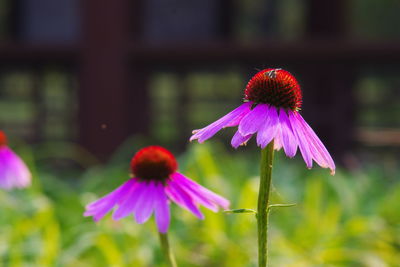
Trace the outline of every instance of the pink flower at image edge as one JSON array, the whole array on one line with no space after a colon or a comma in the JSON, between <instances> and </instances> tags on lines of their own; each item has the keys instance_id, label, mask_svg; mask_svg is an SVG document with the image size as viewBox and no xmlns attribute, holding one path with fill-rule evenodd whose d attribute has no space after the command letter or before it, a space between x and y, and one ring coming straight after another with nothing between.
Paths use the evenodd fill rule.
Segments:
<instances>
[{"instance_id":1,"label":"pink flower at image edge","mask_svg":"<svg viewBox=\"0 0 400 267\"><path fill-rule=\"evenodd\" d=\"M7 140L6 136L3 131L0 131L0 188L7 190L15 188L23 188L29 186L31 183L31 174L25 163L24 163L20 157L7 146Z\"/></svg>"}]
</instances>

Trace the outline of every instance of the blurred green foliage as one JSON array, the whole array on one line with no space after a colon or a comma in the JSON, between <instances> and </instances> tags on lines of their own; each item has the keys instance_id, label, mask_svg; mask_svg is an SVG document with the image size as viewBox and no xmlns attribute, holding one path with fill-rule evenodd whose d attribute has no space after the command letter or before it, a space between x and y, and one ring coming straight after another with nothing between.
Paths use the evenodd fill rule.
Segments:
<instances>
[{"instance_id":1,"label":"blurred green foliage","mask_svg":"<svg viewBox=\"0 0 400 267\"><path fill-rule=\"evenodd\" d=\"M2 215L0 219L0 266L165 266L160 248L153 219L142 225L137 225L130 217L114 222L109 215L96 224L90 219L82 216L86 204L111 191L128 178L129 159L142 143L130 140L104 165L100 165L88 155L84 156L78 147L66 144L54 144L35 147L34 156L26 146L17 149L28 163L34 174L34 185L28 189L9 192L0 191L0 202ZM383 171L378 167L352 172L338 170L336 176L330 176L328 170L318 168L307 170L299 155L294 159L288 159L281 153L276 153L273 181L273 203L297 203L295 207L275 208L271 212L270 243L271 266L400 266L400 182L393 177L385 177ZM254 214L234 214L214 213L202 208L207 218L202 221L172 203L172 218L170 232L170 239L180 266L256 266L256 225ZM255 208L258 186L259 155L241 147L235 154L232 148L228 151L215 141L210 141L205 144L190 144L187 152L179 156L180 171L205 186L231 200L231 208ZM54 168L48 163L59 164L64 161L69 161L82 168L73 170L67 166Z\"/></svg>"}]
</instances>

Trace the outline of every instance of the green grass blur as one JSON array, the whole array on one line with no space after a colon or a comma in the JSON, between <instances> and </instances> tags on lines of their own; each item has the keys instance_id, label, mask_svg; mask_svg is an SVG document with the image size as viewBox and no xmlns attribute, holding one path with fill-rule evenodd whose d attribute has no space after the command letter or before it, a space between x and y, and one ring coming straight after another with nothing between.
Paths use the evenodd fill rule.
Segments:
<instances>
[{"instance_id":1,"label":"green grass blur","mask_svg":"<svg viewBox=\"0 0 400 267\"><path fill-rule=\"evenodd\" d=\"M109 215L96 224L90 219L82 216L86 204L111 191L128 178L129 157L144 143L130 140L119 149L106 165L98 165L96 160L72 144L48 144L30 148L21 146L16 149L28 163L34 175L34 185L28 189L9 192L0 191L0 266L56 266L79 267L165 266L158 242L158 238L153 218L143 225L138 225L130 217L114 222ZM295 207L274 209L271 214L269 249L271 266L400 266L400 182L394 177L390 176L379 166L370 166L360 171L350 172L338 169L336 176L330 176L328 170L316 167L308 171L298 154L293 160L285 157L278 151L275 161L273 180L273 203L297 203ZM202 221L172 203L172 219L169 234L179 266L220 266L238 267L257 266L256 222L253 214L234 214L214 213L202 208L207 218ZM243 147L235 152L212 140L202 145L191 143L186 153L179 155L180 171L194 180L231 200L233 208L256 208L258 181L259 155Z\"/></svg>"}]
</instances>

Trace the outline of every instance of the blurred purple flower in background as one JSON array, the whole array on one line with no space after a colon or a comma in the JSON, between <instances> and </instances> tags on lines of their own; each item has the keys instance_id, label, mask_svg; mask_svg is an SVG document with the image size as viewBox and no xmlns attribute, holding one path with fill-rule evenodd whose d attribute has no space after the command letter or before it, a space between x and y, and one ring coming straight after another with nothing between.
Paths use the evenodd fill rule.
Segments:
<instances>
[{"instance_id":1,"label":"blurred purple flower in background","mask_svg":"<svg viewBox=\"0 0 400 267\"><path fill-rule=\"evenodd\" d=\"M172 153L164 148L157 146L149 146L138 151L132 159L131 164L131 169L134 176L122 185L112 192L87 206L84 216L93 216L94 220L98 221L104 217L104 215L117 206L112 216L115 221L130 215L134 215L136 222L140 224L147 222L154 210L155 218L159 232L166 233L168 229L170 221L170 213L169 204L171 200L191 212L200 219L205 218L199 209L200 204L216 212L220 206L226 210L229 206L229 201L205 188L176 171L178 166L175 158Z\"/></svg>"},{"instance_id":2,"label":"blurred purple flower in background","mask_svg":"<svg viewBox=\"0 0 400 267\"><path fill-rule=\"evenodd\" d=\"M0 130L0 188L8 190L15 188L23 188L29 186L31 183L31 174L29 170L26 165L19 156L12 151L7 145L7 138L4 132Z\"/></svg>"}]
</instances>

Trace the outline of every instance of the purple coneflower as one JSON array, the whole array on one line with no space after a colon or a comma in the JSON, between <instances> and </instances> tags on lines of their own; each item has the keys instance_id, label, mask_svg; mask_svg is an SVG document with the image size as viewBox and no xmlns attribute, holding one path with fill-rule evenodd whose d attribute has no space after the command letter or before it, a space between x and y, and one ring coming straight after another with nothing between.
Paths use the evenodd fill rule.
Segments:
<instances>
[{"instance_id":1,"label":"purple coneflower","mask_svg":"<svg viewBox=\"0 0 400 267\"><path fill-rule=\"evenodd\" d=\"M313 160L322 167L330 169L332 176L335 172L335 165L329 153L315 133L299 113L302 101L302 95L300 87L294 76L285 70L268 68L259 72L248 82L245 91L245 103L218 120L202 129L193 131L191 141L197 139L201 143L210 138L223 128L228 127L238 126L238 129L231 142L232 146L236 148L246 143L253 135L257 133L257 143L261 148L265 148L271 141L274 141L274 149L279 151L282 147L288 157L294 157L298 146L308 168L311 168Z\"/></svg>"},{"instance_id":2,"label":"purple coneflower","mask_svg":"<svg viewBox=\"0 0 400 267\"><path fill-rule=\"evenodd\" d=\"M31 174L29 170L26 165L19 156L12 151L7 145L7 138L3 131L0 131L0 188L4 189L9 190L13 188L23 188L29 186L31 183Z\"/></svg>"},{"instance_id":3,"label":"purple coneflower","mask_svg":"<svg viewBox=\"0 0 400 267\"><path fill-rule=\"evenodd\" d=\"M259 72L248 82L245 91L245 103L240 106L215 122L202 129L193 131L193 135L190 139L191 141L197 139L201 143L210 138L223 128L237 126L239 127L231 142L232 146L236 148L246 143L257 132L257 143L261 148L260 181L257 211L259 262L260 267L267 267L267 241L269 209L273 207L293 206L289 204L269 205L269 199L271 186L273 157L274 151L283 148L287 156L292 157L296 154L298 146L308 168L312 167L313 160L322 167L330 169L332 176L335 172L335 165L330 155L315 133L302 117L299 112L302 100L302 95L299 84L293 76L285 70L269 68Z\"/></svg>"},{"instance_id":4,"label":"purple coneflower","mask_svg":"<svg viewBox=\"0 0 400 267\"><path fill-rule=\"evenodd\" d=\"M84 214L86 216L93 216L95 221L99 221L107 213L115 207L117 207L112 216L113 220L117 220L130 215L134 215L137 223L141 224L147 221L153 212L155 213L155 219L160 233L166 233L168 229L170 221L170 214L169 203L172 201L191 212L200 219L205 218L198 207L202 205L211 210L217 211L219 206L225 209L229 207L229 201L196 183L177 171L177 162L173 154L164 148L157 146L149 146L137 152L131 161L131 169L134 176L115 190L102 198L88 205Z\"/></svg>"}]
</instances>

